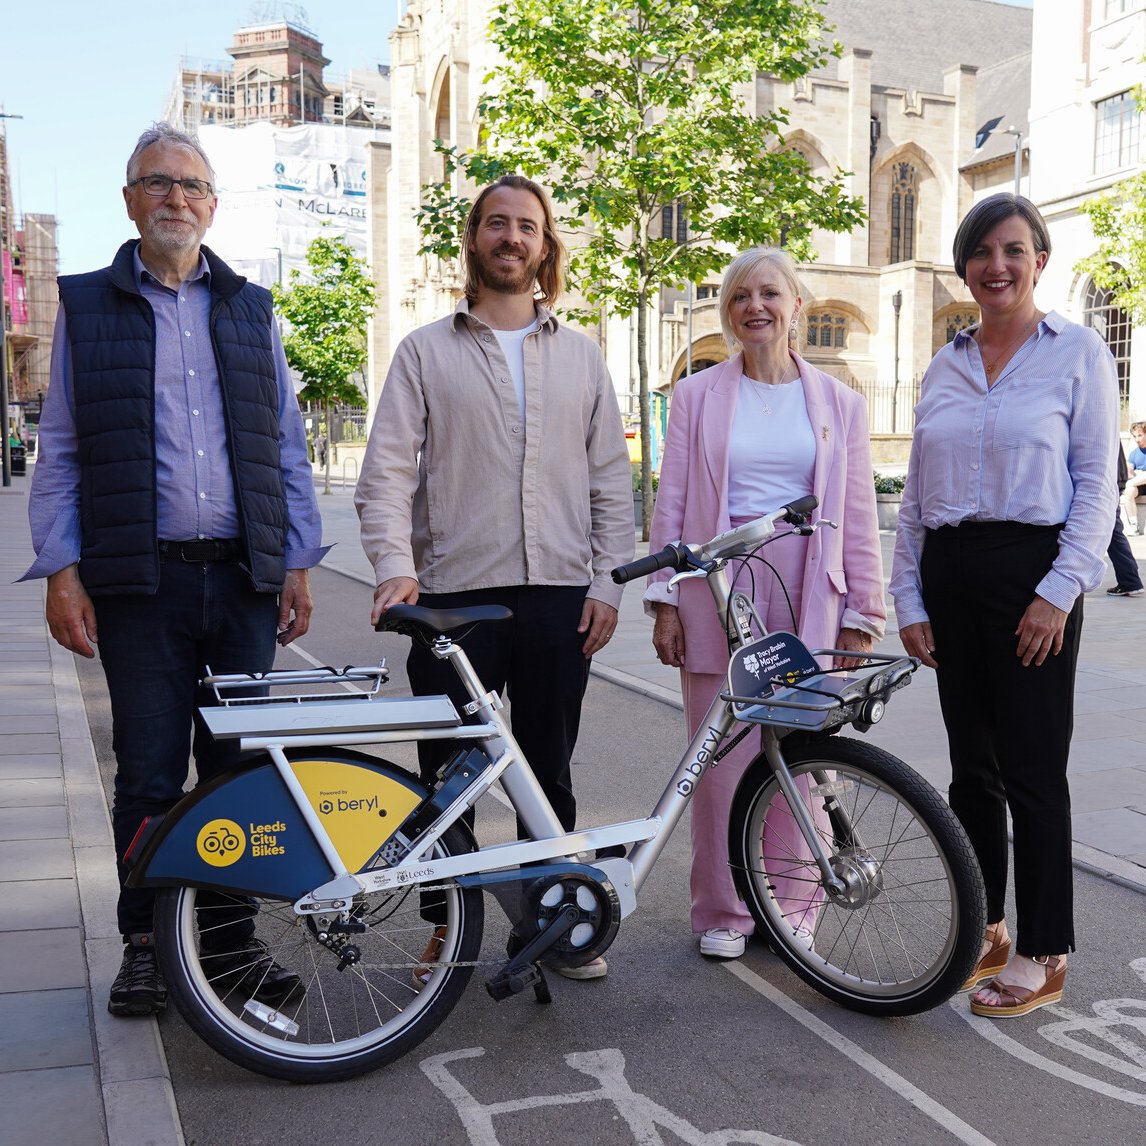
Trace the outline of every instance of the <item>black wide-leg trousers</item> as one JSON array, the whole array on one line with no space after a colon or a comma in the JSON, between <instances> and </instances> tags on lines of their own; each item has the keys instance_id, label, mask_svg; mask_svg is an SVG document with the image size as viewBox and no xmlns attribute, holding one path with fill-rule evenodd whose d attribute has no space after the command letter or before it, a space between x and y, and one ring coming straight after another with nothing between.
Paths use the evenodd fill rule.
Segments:
<instances>
[{"instance_id":1,"label":"black wide-leg trousers","mask_svg":"<svg viewBox=\"0 0 1146 1146\"><path fill-rule=\"evenodd\" d=\"M1057 556L1059 527L1003 522L968 522L927 532L921 564L923 599L932 626L941 708L948 735L952 770L950 803L973 844L986 884L988 921L1003 919L1008 866L1006 811L1010 809L1013 827L1017 952L1029 956L1054 955L1074 949L1070 799L1067 775L1068 753L1073 727L1074 683L1083 612L1081 595L1068 617L1061 651L1037 666L1022 667L1015 631L1039 584Z\"/></svg>"}]
</instances>

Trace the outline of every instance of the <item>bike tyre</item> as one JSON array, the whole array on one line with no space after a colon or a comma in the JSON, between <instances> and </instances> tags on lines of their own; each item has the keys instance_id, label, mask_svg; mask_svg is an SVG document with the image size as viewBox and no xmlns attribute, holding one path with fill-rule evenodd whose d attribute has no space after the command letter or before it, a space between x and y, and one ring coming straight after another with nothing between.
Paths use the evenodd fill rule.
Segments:
<instances>
[{"instance_id":1,"label":"bike tyre","mask_svg":"<svg viewBox=\"0 0 1146 1146\"><path fill-rule=\"evenodd\" d=\"M164 888L158 893L155 912L156 953L171 996L189 1026L213 1049L241 1067L278 1079L306 1083L333 1082L356 1077L401 1057L429 1036L449 1014L471 978L475 962L481 949L485 907L480 890L447 885L439 893L445 900L446 935L428 983L415 990L411 977L435 927L421 917L417 885L387 892L355 897L360 919L372 916L378 921L366 933L347 937L369 951L360 964L338 971L339 956L321 944L303 917L295 915L291 904L278 900L240 897L188 887ZM275 1006L298 1030L297 1038L269 1027L245 1008L255 1005L234 988L212 986L209 962L201 957L198 915L217 909L226 900L257 905L256 932L277 962L302 976L306 995ZM471 835L456 824L446 832L432 852L439 857L476 850Z\"/></svg>"},{"instance_id":2,"label":"bike tyre","mask_svg":"<svg viewBox=\"0 0 1146 1146\"><path fill-rule=\"evenodd\" d=\"M729 828L729 852L736 886L762 935L792 971L821 994L850 1009L877 1016L904 1016L929 1010L956 994L976 964L986 923L985 895L978 862L961 824L936 790L902 761L875 746L840 736L784 745L784 755L793 777L821 790L828 787L814 772L834 772L833 788L847 792L843 802L866 849L849 848L838 827L824 826L826 800L804 791L805 806L820 810L819 834L833 857L845 864L859 857L881 887L869 900L854 907L842 907L826 895L815 914L814 937L809 948L796 939L796 923L811 920L810 898L801 910L776 896L777 879L789 879L789 886L823 889L822 875L803 844L801 856L766 842L765 815L792 818L792 812L763 753L748 767L734 797Z\"/></svg>"}]
</instances>

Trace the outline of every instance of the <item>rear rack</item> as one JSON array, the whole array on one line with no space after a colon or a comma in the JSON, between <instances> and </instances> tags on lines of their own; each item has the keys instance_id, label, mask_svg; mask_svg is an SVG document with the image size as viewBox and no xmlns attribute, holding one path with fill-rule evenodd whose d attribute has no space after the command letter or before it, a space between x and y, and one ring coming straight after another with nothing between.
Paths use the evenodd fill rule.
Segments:
<instances>
[{"instance_id":1,"label":"rear rack","mask_svg":"<svg viewBox=\"0 0 1146 1146\"><path fill-rule=\"evenodd\" d=\"M330 666L299 670L272 670L261 673L210 674L210 665L202 684L213 690L218 706L230 707L327 701L361 701L375 698L381 685L389 680L389 671L384 661L376 666L354 667L348 666L340 670ZM291 693L270 691L287 687L315 686L320 689L336 686L340 688L334 691L311 691ZM236 695L238 690L257 691L257 695Z\"/></svg>"},{"instance_id":2,"label":"rear rack","mask_svg":"<svg viewBox=\"0 0 1146 1146\"><path fill-rule=\"evenodd\" d=\"M209 669L202 683L213 690L218 703L200 708L200 715L216 740L247 739L262 741L275 738L300 745L303 738L309 741L334 743L339 736L353 743L372 743L408 738L399 734L418 729L457 729L463 724L448 696L380 697L379 688L390 676L384 662L377 666L296 670L272 670L265 673L211 674ZM254 692L259 695L236 695L241 692Z\"/></svg>"}]
</instances>

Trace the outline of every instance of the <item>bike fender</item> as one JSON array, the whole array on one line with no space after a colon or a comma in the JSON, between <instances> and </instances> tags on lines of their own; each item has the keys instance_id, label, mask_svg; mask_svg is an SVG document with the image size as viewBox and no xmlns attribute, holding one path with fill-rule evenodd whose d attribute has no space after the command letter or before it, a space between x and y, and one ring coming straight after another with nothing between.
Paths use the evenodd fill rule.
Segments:
<instances>
[{"instance_id":1,"label":"bike fender","mask_svg":"<svg viewBox=\"0 0 1146 1146\"><path fill-rule=\"evenodd\" d=\"M146 843L127 881L130 887L174 885L209 887L237 893L294 900L336 877L272 762L265 756L191 791L166 815ZM295 750L286 752L291 768L351 873L370 866L387 840L427 794L416 778L389 763L347 749Z\"/></svg>"}]
</instances>

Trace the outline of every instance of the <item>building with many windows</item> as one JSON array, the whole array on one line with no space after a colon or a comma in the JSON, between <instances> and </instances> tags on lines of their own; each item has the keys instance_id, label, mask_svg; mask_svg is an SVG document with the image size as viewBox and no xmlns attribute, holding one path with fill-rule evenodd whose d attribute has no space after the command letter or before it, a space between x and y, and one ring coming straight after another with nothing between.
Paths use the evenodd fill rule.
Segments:
<instances>
[{"instance_id":1,"label":"building with many windows","mask_svg":"<svg viewBox=\"0 0 1146 1146\"><path fill-rule=\"evenodd\" d=\"M182 129L196 129L201 125L241 126L262 121L281 127L312 123L378 128L389 126L389 67L355 70L335 80L324 72L330 61L323 55L322 44L315 33L297 21L285 19L239 28L228 51L231 59L222 63L183 58L163 118Z\"/></svg>"},{"instance_id":2,"label":"building with many windows","mask_svg":"<svg viewBox=\"0 0 1146 1146\"><path fill-rule=\"evenodd\" d=\"M1054 253L1040 281L1039 301L1099 330L1110 347L1117 363L1123 410L1123 426L1146 417L1146 329L1132 327L1128 314L1113 304L1110 294L1074 268L1078 260L1093 253L1095 243L1088 219L1079 208L1084 201L1143 171L1143 115L1138 111L1133 90L1146 81L1146 0L1058 0L1051 6L1036 0L1030 105L1031 195L1047 219Z\"/></svg>"},{"instance_id":3,"label":"building with many windows","mask_svg":"<svg viewBox=\"0 0 1146 1146\"><path fill-rule=\"evenodd\" d=\"M790 127L782 145L800 150L815 173L848 172L848 190L868 203L868 222L848 234L816 233L819 260L804 267L809 359L870 392L875 429L902 434L910 429L911 386L940 344L977 316L969 295L955 276L949 251L959 217L977 194L1009 185L1013 168L1009 137L993 137L976 153L975 130L999 108L1025 133L1032 18L1030 10L982 0L950 0L938 22L934 6L919 0L869 0L863 5L827 0L826 13L845 49L841 58L791 84L761 74L747 99L761 112L786 108ZM484 31L489 10L485 0L410 0L392 39L393 150L375 161L371 236L375 274L385 264L391 295L375 316L373 385L380 386L393 345L409 330L451 309L459 287L453 267L415 253L421 243L414 218L422 185L443 175L435 137L466 148L476 139L480 81L494 59ZM717 316L719 281L712 278L683 291L663 290L653 316L651 362L654 387L667 394L681 374L727 357ZM625 405L635 411L636 373L630 319L609 319L596 330ZM675 235L685 222L666 207L664 233Z\"/></svg>"}]
</instances>

